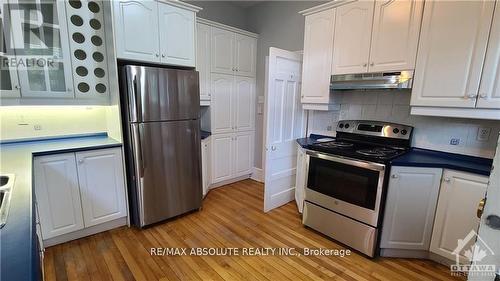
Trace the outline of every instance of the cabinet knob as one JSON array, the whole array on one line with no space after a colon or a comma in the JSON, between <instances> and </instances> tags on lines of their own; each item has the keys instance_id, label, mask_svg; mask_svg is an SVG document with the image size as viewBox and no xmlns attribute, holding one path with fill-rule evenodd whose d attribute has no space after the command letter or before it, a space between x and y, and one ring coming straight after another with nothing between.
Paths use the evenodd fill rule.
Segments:
<instances>
[{"instance_id":1,"label":"cabinet knob","mask_svg":"<svg viewBox=\"0 0 500 281\"><path fill-rule=\"evenodd\" d=\"M157 53L154 55L157 57L159 57L159 54Z\"/></svg>"},{"instance_id":2,"label":"cabinet knob","mask_svg":"<svg viewBox=\"0 0 500 281\"><path fill-rule=\"evenodd\" d=\"M367 63L365 63L364 62L363 67L366 67L367 65Z\"/></svg>"},{"instance_id":3,"label":"cabinet knob","mask_svg":"<svg viewBox=\"0 0 500 281\"><path fill-rule=\"evenodd\" d=\"M444 182L448 182L447 183L451 182L451 179L449 178L444 178Z\"/></svg>"},{"instance_id":4,"label":"cabinet knob","mask_svg":"<svg viewBox=\"0 0 500 281\"><path fill-rule=\"evenodd\" d=\"M391 177L395 179L399 177L397 174L393 174Z\"/></svg>"},{"instance_id":5,"label":"cabinet knob","mask_svg":"<svg viewBox=\"0 0 500 281\"><path fill-rule=\"evenodd\" d=\"M370 66L374 66L374 62L372 62L371 61Z\"/></svg>"},{"instance_id":6,"label":"cabinet knob","mask_svg":"<svg viewBox=\"0 0 500 281\"><path fill-rule=\"evenodd\" d=\"M162 58L165 58L165 54L162 54Z\"/></svg>"},{"instance_id":7,"label":"cabinet knob","mask_svg":"<svg viewBox=\"0 0 500 281\"><path fill-rule=\"evenodd\" d=\"M15 85L14 88L18 90L22 89L21 88L19 85Z\"/></svg>"},{"instance_id":8,"label":"cabinet knob","mask_svg":"<svg viewBox=\"0 0 500 281\"><path fill-rule=\"evenodd\" d=\"M469 94L468 97L470 99L475 99L477 96L477 94Z\"/></svg>"},{"instance_id":9,"label":"cabinet knob","mask_svg":"<svg viewBox=\"0 0 500 281\"><path fill-rule=\"evenodd\" d=\"M84 162L84 160L83 159L79 159L78 162L79 164L83 164Z\"/></svg>"},{"instance_id":10,"label":"cabinet knob","mask_svg":"<svg viewBox=\"0 0 500 281\"><path fill-rule=\"evenodd\" d=\"M271 146L271 150L274 151L276 150L276 146Z\"/></svg>"},{"instance_id":11,"label":"cabinet knob","mask_svg":"<svg viewBox=\"0 0 500 281\"><path fill-rule=\"evenodd\" d=\"M480 96L480 98L485 99L487 98L487 94L485 93L481 93Z\"/></svg>"}]
</instances>

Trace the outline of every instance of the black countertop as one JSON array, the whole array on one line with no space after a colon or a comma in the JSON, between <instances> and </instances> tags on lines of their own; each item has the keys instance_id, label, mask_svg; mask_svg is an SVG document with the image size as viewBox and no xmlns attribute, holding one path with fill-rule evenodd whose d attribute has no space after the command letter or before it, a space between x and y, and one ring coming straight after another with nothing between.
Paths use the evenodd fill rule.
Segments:
<instances>
[{"instance_id":1,"label":"black countertop","mask_svg":"<svg viewBox=\"0 0 500 281\"><path fill-rule=\"evenodd\" d=\"M201 140L208 138L211 134L211 132L201 130L201 132L200 130Z\"/></svg>"},{"instance_id":2,"label":"black countertop","mask_svg":"<svg viewBox=\"0 0 500 281\"><path fill-rule=\"evenodd\" d=\"M14 174L15 178L7 221L5 225L0 231L0 280L37 280L39 272L36 240L34 194L32 179L32 170L33 156L65 152L69 152L101 148L118 147L122 144L104 134L99 134L90 136L12 143L0 145L0 174Z\"/></svg>"},{"instance_id":3,"label":"black countertop","mask_svg":"<svg viewBox=\"0 0 500 281\"><path fill-rule=\"evenodd\" d=\"M493 160L491 159L464 155L417 148L412 148L409 152L392 160L390 165L397 166L426 167L445 168L488 176L490 175ZM331 137L311 134L309 137L295 140L300 146L307 149L313 144L318 143L318 139L325 138L335 138Z\"/></svg>"}]
</instances>

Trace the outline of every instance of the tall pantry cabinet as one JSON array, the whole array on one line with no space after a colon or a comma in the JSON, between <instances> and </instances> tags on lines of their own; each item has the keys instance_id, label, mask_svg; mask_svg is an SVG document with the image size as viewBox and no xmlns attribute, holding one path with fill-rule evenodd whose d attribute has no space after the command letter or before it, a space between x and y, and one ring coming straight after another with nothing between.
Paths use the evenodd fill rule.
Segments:
<instances>
[{"instance_id":1,"label":"tall pantry cabinet","mask_svg":"<svg viewBox=\"0 0 500 281\"><path fill-rule=\"evenodd\" d=\"M216 184L251 175L253 167L256 95L255 91L256 85L255 77L256 73L257 34L235 28L204 19L197 18L197 49L196 68L200 74L200 101L202 106L210 106L211 146L211 184Z\"/></svg>"}]
</instances>

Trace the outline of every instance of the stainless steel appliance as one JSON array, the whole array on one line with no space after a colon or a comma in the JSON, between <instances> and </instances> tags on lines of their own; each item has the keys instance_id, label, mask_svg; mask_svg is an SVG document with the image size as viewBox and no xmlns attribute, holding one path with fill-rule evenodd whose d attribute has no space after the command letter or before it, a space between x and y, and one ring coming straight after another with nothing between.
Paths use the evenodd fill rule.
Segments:
<instances>
[{"instance_id":1,"label":"stainless steel appliance","mask_svg":"<svg viewBox=\"0 0 500 281\"><path fill-rule=\"evenodd\" d=\"M330 89L335 90L359 90L382 89L412 89L413 71L400 71L398 72L388 72L368 73L354 74L332 75L331 78Z\"/></svg>"},{"instance_id":2,"label":"stainless steel appliance","mask_svg":"<svg viewBox=\"0 0 500 281\"><path fill-rule=\"evenodd\" d=\"M337 135L335 140L311 145L307 150L307 184L305 192L305 200L303 216L303 223L371 257L376 255L377 244L387 182L390 160L405 153L409 149L413 128L409 126L403 125L372 121L340 121L337 127Z\"/></svg>"},{"instance_id":3,"label":"stainless steel appliance","mask_svg":"<svg viewBox=\"0 0 500 281\"><path fill-rule=\"evenodd\" d=\"M198 72L191 70L183 70L129 65L121 66L120 80L122 99L122 111L126 149L126 156L131 218L134 225L141 227L151 224L200 208L202 196L200 127L199 88L199 79Z\"/></svg>"}]
</instances>

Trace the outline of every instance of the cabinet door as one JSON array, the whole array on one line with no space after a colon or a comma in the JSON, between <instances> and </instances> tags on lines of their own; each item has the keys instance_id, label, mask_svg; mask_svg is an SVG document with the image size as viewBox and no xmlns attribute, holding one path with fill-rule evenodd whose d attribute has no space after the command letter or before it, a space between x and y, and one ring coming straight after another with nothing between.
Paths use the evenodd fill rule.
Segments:
<instances>
[{"instance_id":1,"label":"cabinet door","mask_svg":"<svg viewBox=\"0 0 500 281\"><path fill-rule=\"evenodd\" d=\"M71 58L69 46L69 40L66 20L67 20L64 1L50 0L36 7L37 12L34 13L32 5L23 1L18 2L19 8L16 12L33 15L39 13L43 16L42 28L35 28L30 24L22 24L22 32L13 32L15 52L17 59L21 60L27 58L23 56L38 58L44 55L47 59L47 63L43 63L30 66L18 68L18 75L21 88L21 97L44 98L74 98L73 83L71 69Z\"/></svg>"},{"instance_id":2,"label":"cabinet door","mask_svg":"<svg viewBox=\"0 0 500 281\"><path fill-rule=\"evenodd\" d=\"M236 75L245 76L255 77L256 69L256 60L257 44L257 40L251 37L239 34L235 34L235 49L234 54L235 56L234 61L235 73Z\"/></svg>"},{"instance_id":3,"label":"cabinet door","mask_svg":"<svg viewBox=\"0 0 500 281\"><path fill-rule=\"evenodd\" d=\"M255 116L254 117L255 109L255 79L251 78L234 76L234 81L233 92L234 108L234 113L235 117L234 122L235 130L240 131L246 131L254 129Z\"/></svg>"},{"instance_id":4,"label":"cabinet door","mask_svg":"<svg viewBox=\"0 0 500 281\"><path fill-rule=\"evenodd\" d=\"M211 45L211 27L207 25L203 24L197 23L197 43L196 64L196 68L199 73L200 95L200 100L210 100L210 67Z\"/></svg>"},{"instance_id":5,"label":"cabinet door","mask_svg":"<svg viewBox=\"0 0 500 281\"><path fill-rule=\"evenodd\" d=\"M233 83L233 76L231 75L218 74L212 73L211 78L212 81L211 86L212 98L210 112L211 110L211 119L212 133L226 133L234 131L234 114L233 110L234 104Z\"/></svg>"},{"instance_id":6,"label":"cabinet door","mask_svg":"<svg viewBox=\"0 0 500 281\"><path fill-rule=\"evenodd\" d=\"M15 68L11 67L8 67L2 63L0 65L0 98L15 97L20 97L20 89L17 72ZM0 22L0 62L3 62L9 59L8 56L12 56L14 54L9 49L10 46L12 46L12 42L7 41L8 39L7 34L11 34L12 30L6 22L8 22L7 15L7 10L4 10L4 2L0 2Z\"/></svg>"},{"instance_id":7,"label":"cabinet door","mask_svg":"<svg viewBox=\"0 0 500 281\"><path fill-rule=\"evenodd\" d=\"M500 1L496 2L495 12L490 33L484 66L479 91L479 98L476 105L477 108L489 108L500 109Z\"/></svg>"},{"instance_id":8,"label":"cabinet door","mask_svg":"<svg viewBox=\"0 0 500 281\"><path fill-rule=\"evenodd\" d=\"M112 148L81 152L76 153L76 157L78 165L78 176L80 187L85 227L89 227L126 216L125 192L125 188L122 156L120 148Z\"/></svg>"},{"instance_id":9,"label":"cabinet door","mask_svg":"<svg viewBox=\"0 0 500 281\"><path fill-rule=\"evenodd\" d=\"M123 0L113 1L114 9L114 27L115 29L117 58L143 61L148 62L160 62L159 53L159 32L158 9L158 3L154 1Z\"/></svg>"},{"instance_id":10,"label":"cabinet door","mask_svg":"<svg viewBox=\"0 0 500 281\"><path fill-rule=\"evenodd\" d=\"M370 41L373 18L373 13L375 1L360 1L349 4L337 8L335 22L335 31L333 43L333 59L332 74L337 74L360 73L368 71L368 65L370 46Z\"/></svg>"},{"instance_id":11,"label":"cabinet door","mask_svg":"<svg viewBox=\"0 0 500 281\"><path fill-rule=\"evenodd\" d=\"M442 169L434 168L398 167L392 167L388 190L384 220L382 229L381 248L388 248L418 250L427 250L429 249L435 213L439 191L442 173Z\"/></svg>"},{"instance_id":12,"label":"cabinet door","mask_svg":"<svg viewBox=\"0 0 500 281\"><path fill-rule=\"evenodd\" d=\"M47 239L82 229L84 227L78 182L77 170L74 153L63 154L35 157L34 162L34 180L36 200L39 208L43 239Z\"/></svg>"},{"instance_id":13,"label":"cabinet door","mask_svg":"<svg viewBox=\"0 0 500 281\"><path fill-rule=\"evenodd\" d=\"M205 139L201 141L202 162L202 183L203 197L207 194L210 183L210 164L211 166L210 160L211 162L210 153L211 148L210 141L210 137Z\"/></svg>"},{"instance_id":14,"label":"cabinet door","mask_svg":"<svg viewBox=\"0 0 500 281\"><path fill-rule=\"evenodd\" d=\"M167 64L194 67L195 65L195 12L172 6L168 4L159 2L158 4L159 14L160 51L161 53L161 62Z\"/></svg>"},{"instance_id":15,"label":"cabinet door","mask_svg":"<svg viewBox=\"0 0 500 281\"><path fill-rule=\"evenodd\" d=\"M218 135L211 135L212 157L211 165L212 177L212 183L217 183L222 181L227 180L233 177L233 167L234 159L233 161L234 149L233 142L234 134L222 134Z\"/></svg>"},{"instance_id":16,"label":"cabinet door","mask_svg":"<svg viewBox=\"0 0 500 281\"><path fill-rule=\"evenodd\" d=\"M233 143L234 147L233 159L233 177L236 177L244 175L251 174L253 166L253 148L254 130L249 132L240 132L235 134Z\"/></svg>"},{"instance_id":17,"label":"cabinet door","mask_svg":"<svg viewBox=\"0 0 500 281\"><path fill-rule=\"evenodd\" d=\"M303 209L306 183L307 175L306 155L305 151L302 147L298 146L297 153L296 179L295 192L295 199L299 212L302 213Z\"/></svg>"},{"instance_id":18,"label":"cabinet door","mask_svg":"<svg viewBox=\"0 0 500 281\"><path fill-rule=\"evenodd\" d=\"M456 171L449 170L445 170L443 174L443 180L440 191L431 242L430 251L451 260L455 260L455 256L454 251L457 247L458 239L463 239L472 231L478 232L480 219L476 217L476 211L479 203L485 196L488 181L488 177ZM470 261L460 251L459 258L461 263L467 263ZM463 248L464 250L469 249L475 243L473 238Z\"/></svg>"},{"instance_id":19,"label":"cabinet door","mask_svg":"<svg viewBox=\"0 0 500 281\"><path fill-rule=\"evenodd\" d=\"M335 9L329 9L321 12L306 16L305 21L304 46L301 98L301 103L329 103L330 88L329 90L332 64L333 44L333 40L335 16Z\"/></svg>"},{"instance_id":20,"label":"cabinet door","mask_svg":"<svg viewBox=\"0 0 500 281\"><path fill-rule=\"evenodd\" d=\"M425 3L423 18L418 50L411 101L411 105L418 106L463 107L468 108L475 107L491 21L495 2L486 0L482 1L430 1Z\"/></svg>"},{"instance_id":21,"label":"cabinet door","mask_svg":"<svg viewBox=\"0 0 500 281\"><path fill-rule=\"evenodd\" d=\"M415 68L415 62L417 51L418 38L419 34L424 2L417 0L405 0L401 1L387 0L380 1L375 1L375 8L370 49L369 72L412 70Z\"/></svg>"},{"instance_id":22,"label":"cabinet door","mask_svg":"<svg viewBox=\"0 0 500 281\"><path fill-rule=\"evenodd\" d=\"M229 74L233 74L235 66L234 65L234 33L229 31L213 27L211 29L212 38L211 39L211 71L213 72Z\"/></svg>"}]
</instances>

